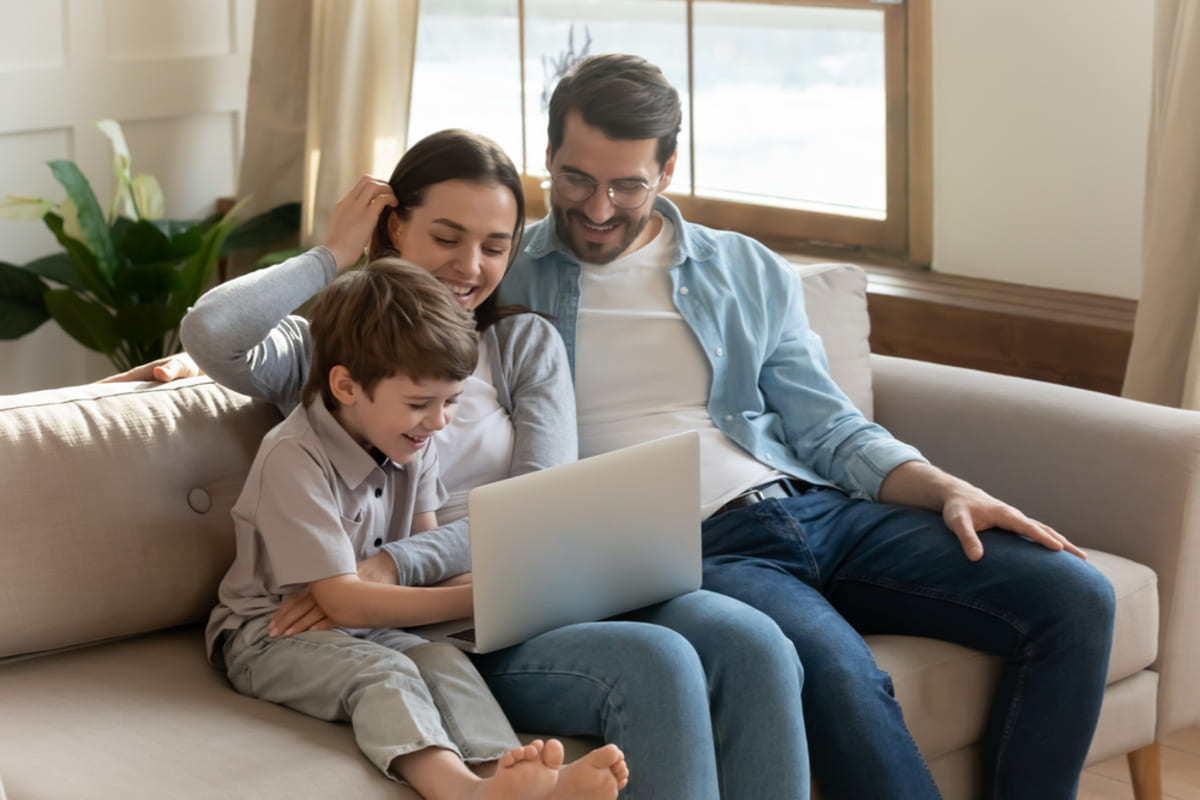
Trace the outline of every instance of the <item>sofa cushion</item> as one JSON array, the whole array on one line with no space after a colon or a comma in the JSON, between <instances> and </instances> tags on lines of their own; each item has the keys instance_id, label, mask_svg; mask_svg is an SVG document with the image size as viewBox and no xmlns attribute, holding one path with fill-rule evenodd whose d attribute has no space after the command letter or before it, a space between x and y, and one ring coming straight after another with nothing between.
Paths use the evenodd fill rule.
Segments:
<instances>
[{"instance_id":1,"label":"sofa cushion","mask_svg":"<svg viewBox=\"0 0 1200 800\"><path fill-rule=\"evenodd\" d=\"M874 417L869 337L870 325L867 303L867 275L859 266L842 263L797 264L803 283L809 326L821 336L834 380L868 419Z\"/></svg>"},{"instance_id":2,"label":"sofa cushion","mask_svg":"<svg viewBox=\"0 0 1200 800\"><path fill-rule=\"evenodd\" d=\"M204 620L210 612L218 583L233 557L230 512L262 435L280 419L277 410L224 390L205 378L149 387L144 384L94 385L0 397L0 506L6 515L0 536L0 657L64 647Z\"/></svg>"},{"instance_id":3,"label":"sofa cushion","mask_svg":"<svg viewBox=\"0 0 1200 800\"><path fill-rule=\"evenodd\" d=\"M128 800L243 798L273 799L351 797L358 799L420 800L415 793L384 778L357 748L349 725L324 722L280 706L235 693L222 674L208 665L203 654L203 630L190 626L0 666L0 770L12 799L75 800L82 798L122 798ZM569 759L577 758L596 743L564 738Z\"/></svg>"},{"instance_id":4,"label":"sofa cushion","mask_svg":"<svg viewBox=\"0 0 1200 800\"><path fill-rule=\"evenodd\" d=\"M950 643L914 637L897 636L871 636L865 637L880 668L889 672L907 724L924 757L931 760L980 739L994 688L1002 663L1000 659ZM1157 656L1158 600L1155 574L1148 567L1111 554L1089 550L1089 561L1112 582L1117 600L1112 654L1107 682L1112 685L1150 666Z\"/></svg>"}]
</instances>

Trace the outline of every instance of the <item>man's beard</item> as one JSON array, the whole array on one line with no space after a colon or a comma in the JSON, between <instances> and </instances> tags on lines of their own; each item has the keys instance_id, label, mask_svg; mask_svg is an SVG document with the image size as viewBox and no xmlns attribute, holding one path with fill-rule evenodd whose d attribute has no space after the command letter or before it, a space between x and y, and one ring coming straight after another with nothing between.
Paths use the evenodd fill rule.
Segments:
<instances>
[{"instance_id":1,"label":"man's beard","mask_svg":"<svg viewBox=\"0 0 1200 800\"><path fill-rule=\"evenodd\" d=\"M616 213L601 225L617 224L625 226L624 234L615 246L609 246L607 250L601 249L607 245L582 239L577 229L571 222L572 218L581 220L586 223L591 221L582 211L574 208L564 209L552 203L552 211L559 238L584 262L595 264L607 264L624 254L643 231L653 215L648 214L639 219L635 219L624 213Z\"/></svg>"}]
</instances>

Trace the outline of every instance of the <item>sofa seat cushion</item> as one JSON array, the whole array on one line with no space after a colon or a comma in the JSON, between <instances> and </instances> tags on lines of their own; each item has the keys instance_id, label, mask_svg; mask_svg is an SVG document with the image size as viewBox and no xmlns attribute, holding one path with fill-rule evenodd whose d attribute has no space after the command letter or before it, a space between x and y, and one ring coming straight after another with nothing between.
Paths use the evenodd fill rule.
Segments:
<instances>
[{"instance_id":1,"label":"sofa seat cushion","mask_svg":"<svg viewBox=\"0 0 1200 800\"><path fill-rule=\"evenodd\" d=\"M1003 664L1001 659L946 642L908 636L870 636L866 638L879 667L890 674L906 723L924 757L933 759L977 741L982 734L993 690ZM1158 607L1156 574L1148 567L1112 554L1088 550L1089 561L1112 581L1117 599L1113 643L1108 679L1110 686L1150 666L1157 656Z\"/></svg>"},{"instance_id":2,"label":"sofa seat cushion","mask_svg":"<svg viewBox=\"0 0 1200 800\"><path fill-rule=\"evenodd\" d=\"M223 676L204 661L202 629L190 626L131 639L0 664L0 771L10 800L76 800L119 797L128 800L205 800L240 797L286 800L304 797L353 797L357 800L420 800L416 794L384 778L357 749L350 726L320 721L282 707L235 693ZM579 754L583 743L568 740L568 752Z\"/></svg>"}]
</instances>

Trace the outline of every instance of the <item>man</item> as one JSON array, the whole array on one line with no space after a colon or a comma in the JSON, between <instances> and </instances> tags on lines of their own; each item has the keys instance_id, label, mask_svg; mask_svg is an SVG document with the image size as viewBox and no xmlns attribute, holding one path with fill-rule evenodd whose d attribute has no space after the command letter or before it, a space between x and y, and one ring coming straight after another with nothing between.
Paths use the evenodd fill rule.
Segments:
<instances>
[{"instance_id":1,"label":"man","mask_svg":"<svg viewBox=\"0 0 1200 800\"><path fill-rule=\"evenodd\" d=\"M1004 657L1005 665L984 735L981 796L992 798L1073 798L1098 715L1105 684L1115 602L1111 586L1063 535L926 462L918 452L862 417L830 378L820 340L808 327L799 278L787 263L748 237L689 224L661 193L671 184L681 117L678 95L656 67L632 55L600 55L585 59L557 85L551 100L547 160L552 182L551 215L527 229L525 249L501 284L501 298L551 315L566 343L576 383L581 455L590 455L690 428L701 431L705 587L737 597L769 613L795 644L805 669L803 700L814 778L829 798L935 798L939 794L894 701L889 677L877 668L861 634L890 633L941 638Z\"/></svg>"}]
</instances>

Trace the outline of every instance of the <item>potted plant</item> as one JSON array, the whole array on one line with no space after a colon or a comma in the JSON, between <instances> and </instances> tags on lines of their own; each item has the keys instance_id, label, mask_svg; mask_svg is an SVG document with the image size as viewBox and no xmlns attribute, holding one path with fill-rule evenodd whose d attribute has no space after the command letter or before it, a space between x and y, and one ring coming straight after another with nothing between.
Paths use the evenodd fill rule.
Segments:
<instances>
[{"instance_id":1,"label":"potted plant","mask_svg":"<svg viewBox=\"0 0 1200 800\"><path fill-rule=\"evenodd\" d=\"M89 183L75 163L69 160L50 161L49 168L68 194L60 204L41 198L8 195L0 207L0 218L43 221L64 249L22 265L0 262L0 339L18 339L53 318L65 332L87 347L105 354L120 371L179 351L178 326L184 314L207 287L218 261L230 252L268 247L295 232L299 226L299 203L286 204L239 224L236 217L245 200L223 214L214 214L202 220L163 219L163 195L153 176L131 173L129 152L118 123L107 119L97 124L113 144L116 187L106 216Z\"/></svg>"}]
</instances>

